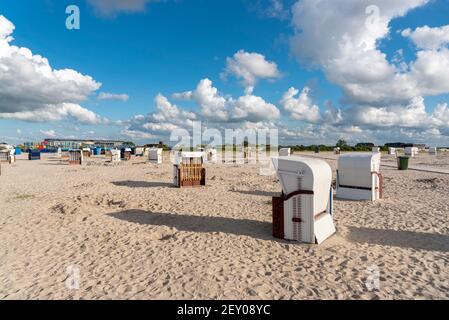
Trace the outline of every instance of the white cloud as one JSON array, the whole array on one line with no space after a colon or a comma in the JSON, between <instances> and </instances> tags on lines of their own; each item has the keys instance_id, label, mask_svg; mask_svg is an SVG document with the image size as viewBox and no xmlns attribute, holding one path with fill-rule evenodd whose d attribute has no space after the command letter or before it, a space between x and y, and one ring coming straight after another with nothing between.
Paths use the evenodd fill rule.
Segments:
<instances>
[{"instance_id":1,"label":"white cloud","mask_svg":"<svg viewBox=\"0 0 449 320\"><path fill-rule=\"evenodd\" d=\"M423 49L436 50L448 45L449 43L449 25L438 27L433 28L426 25L426 26L416 28L413 32L409 27L401 32L402 36L410 38L418 48Z\"/></svg>"},{"instance_id":2,"label":"white cloud","mask_svg":"<svg viewBox=\"0 0 449 320\"><path fill-rule=\"evenodd\" d=\"M101 92L98 96L97 99L100 100L115 100L125 102L129 100L129 96L126 94L117 94Z\"/></svg>"},{"instance_id":3,"label":"white cloud","mask_svg":"<svg viewBox=\"0 0 449 320\"><path fill-rule=\"evenodd\" d=\"M127 127L120 132L121 136L122 135L129 138L134 139L152 139L158 137L149 133L137 130L129 130Z\"/></svg>"},{"instance_id":4,"label":"white cloud","mask_svg":"<svg viewBox=\"0 0 449 320\"><path fill-rule=\"evenodd\" d=\"M57 133L53 130L47 130L49 131L41 130L40 129L40 133L46 138L55 138L57 137Z\"/></svg>"},{"instance_id":5,"label":"white cloud","mask_svg":"<svg viewBox=\"0 0 449 320\"><path fill-rule=\"evenodd\" d=\"M156 122L166 122L171 121L181 123L187 120L192 120L196 119L196 115L192 112L182 110L175 105L171 103L166 97L159 93L155 99L155 101L158 112L152 114L150 118Z\"/></svg>"},{"instance_id":6,"label":"white cloud","mask_svg":"<svg viewBox=\"0 0 449 320\"><path fill-rule=\"evenodd\" d=\"M344 91L348 103L383 105L387 103L407 102L414 97L432 94L428 87L422 87L420 83L428 81L428 75L416 67L420 64L419 58L410 72L404 73L388 62L386 55L378 49L379 41L387 37L390 31L389 26L391 20L404 15L411 10L427 3L427 0L394 1L386 0L363 0L355 2L348 0L320 1L305 0L297 2L293 9L293 24L295 28L295 35L291 40L292 49L301 62L310 62L323 70L330 81L340 86ZM442 87L449 88L449 83L442 83Z\"/></svg>"},{"instance_id":7,"label":"white cloud","mask_svg":"<svg viewBox=\"0 0 449 320\"><path fill-rule=\"evenodd\" d=\"M449 93L449 49L445 48L437 51L433 50L417 51L417 59L412 65L410 75L412 79L412 83L418 88L416 95L437 95L447 93Z\"/></svg>"},{"instance_id":8,"label":"white cloud","mask_svg":"<svg viewBox=\"0 0 449 320\"><path fill-rule=\"evenodd\" d=\"M438 104L434 111L432 115L432 121L435 126L449 128L449 108L447 103L441 103L443 104Z\"/></svg>"},{"instance_id":9,"label":"white cloud","mask_svg":"<svg viewBox=\"0 0 449 320\"><path fill-rule=\"evenodd\" d=\"M86 100L88 96L98 89L101 85L90 77L70 69L63 69L57 70L52 68L47 59L39 55L34 55L28 48L14 46L9 43L13 40L11 36L15 26L3 16L0 16L0 25L1 29L0 40L0 118L7 119L14 119L39 122L60 120L64 118L69 117L81 122L92 123L100 123L100 117L94 113L80 106L80 102Z\"/></svg>"},{"instance_id":10,"label":"white cloud","mask_svg":"<svg viewBox=\"0 0 449 320\"><path fill-rule=\"evenodd\" d=\"M232 115L232 120L243 120L253 122L260 122L258 121L277 119L280 117L280 112L275 105L267 102L262 98L257 96L251 95L240 96L236 101L232 101L233 106Z\"/></svg>"},{"instance_id":11,"label":"white cloud","mask_svg":"<svg viewBox=\"0 0 449 320\"><path fill-rule=\"evenodd\" d=\"M258 53L250 53L240 50L231 58L227 57L227 65L222 77L225 77L230 74L235 76L237 78L242 79L247 94L252 94L254 87L259 79L272 79L279 78L281 75L277 67L276 63L272 62L266 60L265 56Z\"/></svg>"},{"instance_id":12,"label":"white cloud","mask_svg":"<svg viewBox=\"0 0 449 320\"><path fill-rule=\"evenodd\" d=\"M384 107L377 107L363 106L352 109L351 112L353 121L360 124L376 127L390 127L394 126L407 127L411 127L415 128L429 125L429 118L426 111L423 97L416 97L406 106L404 107L400 105Z\"/></svg>"},{"instance_id":13,"label":"white cloud","mask_svg":"<svg viewBox=\"0 0 449 320\"><path fill-rule=\"evenodd\" d=\"M127 121L120 121L119 125L125 126L125 130L122 130L121 134L132 138L143 139L149 139L169 135L169 133L176 129L181 128L190 127L197 118L196 114L192 112L184 110L173 104L164 96L162 94L158 94L155 99L156 111L145 116L143 115L138 115Z\"/></svg>"},{"instance_id":14,"label":"white cloud","mask_svg":"<svg viewBox=\"0 0 449 320\"><path fill-rule=\"evenodd\" d=\"M173 96L174 99L187 100L192 100L196 102L199 106L201 110L200 112L203 117L210 119L215 119L219 121L227 121L229 118L228 110L226 105L227 103L227 99L220 95L217 88L213 87L212 81L206 78L201 80L198 84L195 90L182 93L175 93Z\"/></svg>"},{"instance_id":15,"label":"white cloud","mask_svg":"<svg viewBox=\"0 0 449 320\"><path fill-rule=\"evenodd\" d=\"M7 41L8 42L10 42L14 39L10 36L12 35L15 28L14 24L7 19L2 15L0 15L0 39L3 39Z\"/></svg>"},{"instance_id":16,"label":"white cloud","mask_svg":"<svg viewBox=\"0 0 449 320\"><path fill-rule=\"evenodd\" d=\"M300 94L298 89L292 87L282 96L281 104L286 111L290 114L291 118L298 120L305 120L309 122L318 122L322 120L319 107L312 103L312 99L309 97L310 91L309 87L305 87ZM296 98L296 97L298 94L300 95Z\"/></svg>"},{"instance_id":17,"label":"white cloud","mask_svg":"<svg viewBox=\"0 0 449 320\"><path fill-rule=\"evenodd\" d=\"M322 114L325 124L330 120L340 132L359 132L360 136L383 138L389 140L393 137L412 138L420 139L426 137L434 139L436 133L445 134L448 130L448 110L446 104L440 104L433 113L428 111L424 102L425 96L434 96L449 93L449 71L448 26L434 28L424 27L415 30L407 29L402 31L402 35L409 38L417 45L416 60L406 63L402 50L397 51L391 62L387 60L387 55L380 50L379 43L388 37L390 32L390 24L393 19L406 15L409 11L427 4L428 0L393 1L389 0L362 0L358 1L344 0L323 1L303 0L294 4L292 22L296 33L291 39L291 48L301 63L309 64L322 70L330 81L342 88L344 95L342 102L347 108L342 109L330 108ZM311 103L298 103L301 97L295 100L285 99L292 105L300 104L302 107L297 118L302 119ZM426 135L417 133L426 131Z\"/></svg>"},{"instance_id":18,"label":"white cloud","mask_svg":"<svg viewBox=\"0 0 449 320\"><path fill-rule=\"evenodd\" d=\"M93 112L77 104L65 103L58 105L49 105L43 108L34 110L14 112L12 113L5 112L0 114L0 119L11 119L32 122L39 122L60 121L66 119L72 119L81 123L88 124L93 124L108 123L108 120L99 116Z\"/></svg>"},{"instance_id":19,"label":"white cloud","mask_svg":"<svg viewBox=\"0 0 449 320\"><path fill-rule=\"evenodd\" d=\"M190 91L182 93L175 93L172 98L191 100L197 103L200 108L200 115L209 120L217 122L226 122L247 121L256 122L266 120L272 120L280 117L280 111L273 104L266 102L263 98L249 94L234 99L231 97L225 97L220 94L209 79L202 79L199 83L194 91Z\"/></svg>"}]
</instances>

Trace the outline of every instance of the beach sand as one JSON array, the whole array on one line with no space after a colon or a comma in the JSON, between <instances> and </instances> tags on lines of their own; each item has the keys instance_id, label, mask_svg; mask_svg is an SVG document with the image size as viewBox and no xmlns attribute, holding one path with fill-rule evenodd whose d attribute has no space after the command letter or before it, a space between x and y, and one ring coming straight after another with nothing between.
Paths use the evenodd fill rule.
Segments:
<instances>
[{"instance_id":1,"label":"beach sand","mask_svg":"<svg viewBox=\"0 0 449 320\"><path fill-rule=\"evenodd\" d=\"M104 158L91 158L82 166L68 166L52 155L45 155L42 161L27 161L23 154L14 165L3 164L0 179L0 299L333 299L449 299L449 175L382 168L385 182L384 199L377 202L334 201L334 218L338 233L319 246L278 240L271 237L271 197L282 190L275 177L259 175L259 165L207 165L207 186L199 189L177 189L172 187L172 167L165 154L164 165L149 164L142 158L116 164L107 163ZM440 153L437 158L422 153L411 162L449 168L449 153ZM335 174L336 161L327 159Z\"/></svg>"}]
</instances>

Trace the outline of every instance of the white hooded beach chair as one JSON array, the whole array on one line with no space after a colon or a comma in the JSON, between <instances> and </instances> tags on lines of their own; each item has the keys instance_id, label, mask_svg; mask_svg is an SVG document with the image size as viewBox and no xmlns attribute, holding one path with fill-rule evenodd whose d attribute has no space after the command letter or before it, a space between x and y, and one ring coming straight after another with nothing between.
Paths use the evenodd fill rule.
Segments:
<instances>
[{"instance_id":1,"label":"white hooded beach chair","mask_svg":"<svg viewBox=\"0 0 449 320\"><path fill-rule=\"evenodd\" d=\"M248 146L243 148L243 153L244 163L249 164L251 163L254 164L256 163L256 154L253 149L253 148ZM237 162L239 162L239 159L237 159Z\"/></svg>"},{"instance_id":2,"label":"white hooded beach chair","mask_svg":"<svg viewBox=\"0 0 449 320\"><path fill-rule=\"evenodd\" d=\"M121 151L119 150L110 150L109 153L111 158L111 162L120 162L121 160Z\"/></svg>"},{"instance_id":3,"label":"white hooded beach chair","mask_svg":"<svg viewBox=\"0 0 449 320\"><path fill-rule=\"evenodd\" d=\"M373 147L372 150L373 153L380 153L380 147Z\"/></svg>"},{"instance_id":4,"label":"white hooded beach chair","mask_svg":"<svg viewBox=\"0 0 449 320\"><path fill-rule=\"evenodd\" d=\"M419 153L419 149L416 147L406 147L404 151L405 151L405 155L412 157L414 157L418 155Z\"/></svg>"},{"instance_id":5,"label":"white hooded beach chair","mask_svg":"<svg viewBox=\"0 0 449 320\"><path fill-rule=\"evenodd\" d=\"M145 148L143 147L136 147L135 150L135 155L138 156L144 156L145 152Z\"/></svg>"},{"instance_id":6,"label":"white hooded beach chair","mask_svg":"<svg viewBox=\"0 0 449 320\"><path fill-rule=\"evenodd\" d=\"M205 152L205 162L210 163L217 163L218 161L218 153L216 149L207 149Z\"/></svg>"},{"instance_id":7,"label":"white hooded beach chair","mask_svg":"<svg viewBox=\"0 0 449 320\"><path fill-rule=\"evenodd\" d=\"M381 153L350 153L339 156L338 165L336 187L336 197L341 199L356 200L369 200L373 201L381 199L383 197L382 186L382 176L380 172L381 157Z\"/></svg>"},{"instance_id":8,"label":"white hooded beach chair","mask_svg":"<svg viewBox=\"0 0 449 320\"><path fill-rule=\"evenodd\" d=\"M396 148L392 147L389 147L388 150L388 154L391 155L395 155L396 153Z\"/></svg>"},{"instance_id":9,"label":"white hooded beach chair","mask_svg":"<svg viewBox=\"0 0 449 320\"><path fill-rule=\"evenodd\" d=\"M10 156L9 160L10 164L15 163L16 159L16 154L15 156L16 151L15 149L11 149L10 152Z\"/></svg>"},{"instance_id":10,"label":"white hooded beach chair","mask_svg":"<svg viewBox=\"0 0 449 320\"><path fill-rule=\"evenodd\" d=\"M173 170L173 182L175 186L180 188L185 187L195 187L204 186L206 181L206 171L203 165L203 160L204 152L182 152L175 155Z\"/></svg>"},{"instance_id":11,"label":"white hooded beach chair","mask_svg":"<svg viewBox=\"0 0 449 320\"><path fill-rule=\"evenodd\" d=\"M162 164L163 157L162 159L163 152L163 149L161 148L151 148L149 151L149 160L151 163Z\"/></svg>"},{"instance_id":12,"label":"white hooded beach chair","mask_svg":"<svg viewBox=\"0 0 449 320\"><path fill-rule=\"evenodd\" d=\"M340 147L336 147L335 149L334 147L334 154L338 155L342 152L341 151Z\"/></svg>"},{"instance_id":13,"label":"white hooded beach chair","mask_svg":"<svg viewBox=\"0 0 449 320\"><path fill-rule=\"evenodd\" d=\"M279 197L273 197L272 201L273 209L273 236L277 238L299 241L307 243L321 243L335 233L336 231L332 215L333 211L332 206L333 201L331 184L332 178L332 172L330 167L324 160L298 157L279 157L272 159L278 177L282 187L282 195Z\"/></svg>"},{"instance_id":14,"label":"white hooded beach chair","mask_svg":"<svg viewBox=\"0 0 449 320\"><path fill-rule=\"evenodd\" d=\"M429 147L429 155L435 155L436 157L437 153L437 148L435 147Z\"/></svg>"},{"instance_id":15,"label":"white hooded beach chair","mask_svg":"<svg viewBox=\"0 0 449 320\"><path fill-rule=\"evenodd\" d=\"M279 156L282 157L287 156L287 157L291 155L291 148L281 148L279 151Z\"/></svg>"}]
</instances>

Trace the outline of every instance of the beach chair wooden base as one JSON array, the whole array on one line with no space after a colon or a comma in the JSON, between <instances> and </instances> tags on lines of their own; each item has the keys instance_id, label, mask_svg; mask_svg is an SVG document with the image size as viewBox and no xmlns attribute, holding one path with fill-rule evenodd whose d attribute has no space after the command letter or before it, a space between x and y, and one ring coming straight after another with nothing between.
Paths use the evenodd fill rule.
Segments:
<instances>
[{"instance_id":1,"label":"beach chair wooden base","mask_svg":"<svg viewBox=\"0 0 449 320\"><path fill-rule=\"evenodd\" d=\"M69 162L68 160L69 165L82 165L83 159L83 152L79 151L80 150L77 150L73 151L69 151Z\"/></svg>"},{"instance_id":2,"label":"beach chair wooden base","mask_svg":"<svg viewBox=\"0 0 449 320\"><path fill-rule=\"evenodd\" d=\"M11 160L10 157L11 159L9 152L1 152L0 155L0 163L6 163L11 164Z\"/></svg>"},{"instance_id":3,"label":"beach chair wooden base","mask_svg":"<svg viewBox=\"0 0 449 320\"><path fill-rule=\"evenodd\" d=\"M175 166L175 186L179 188L192 188L204 186L206 185L206 170L205 168L201 168L200 175L201 176L189 177L182 174L182 169L177 166Z\"/></svg>"},{"instance_id":4,"label":"beach chair wooden base","mask_svg":"<svg viewBox=\"0 0 449 320\"><path fill-rule=\"evenodd\" d=\"M121 160L123 161L127 161L131 160L131 152L124 152L124 153L122 152L121 156Z\"/></svg>"}]
</instances>

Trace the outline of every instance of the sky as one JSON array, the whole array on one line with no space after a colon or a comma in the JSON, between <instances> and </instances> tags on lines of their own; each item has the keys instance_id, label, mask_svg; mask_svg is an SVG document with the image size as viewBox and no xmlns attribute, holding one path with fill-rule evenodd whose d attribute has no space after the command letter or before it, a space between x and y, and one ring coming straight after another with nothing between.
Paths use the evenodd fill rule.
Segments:
<instances>
[{"instance_id":1,"label":"sky","mask_svg":"<svg viewBox=\"0 0 449 320\"><path fill-rule=\"evenodd\" d=\"M278 129L280 144L333 144L341 138L353 143L372 142L380 145L389 142L412 142L449 147L449 0L213 0L71 0L0 0L0 140L13 144L50 138L85 138L130 140L139 144L163 141L170 144L170 136L179 129L191 130L193 123L201 122L203 130ZM77 20L79 10L79 28L72 28Z\"/></svg>"}]
</instances>

